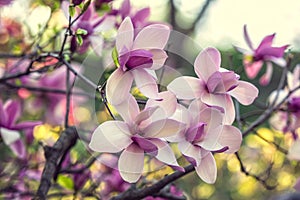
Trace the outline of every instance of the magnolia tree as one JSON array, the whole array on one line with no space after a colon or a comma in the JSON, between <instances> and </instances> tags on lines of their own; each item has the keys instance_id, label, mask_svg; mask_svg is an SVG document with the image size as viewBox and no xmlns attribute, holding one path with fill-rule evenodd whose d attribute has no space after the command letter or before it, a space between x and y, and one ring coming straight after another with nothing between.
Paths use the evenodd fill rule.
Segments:
<instances>
[{"instance_id":1,"label":"magnolia tree","mask_svg":"<svg viewBox=\"0 0 300 200\"><path fill-rule=\"evenodd\" d=\"M211 1L206 1L190 29L180 29L174 17L178 12L174 2L170 0L170 23L149 21L151 11L149 7L137 9L129 0L119 2L95 0L74 0L70 1L50 1L34 2L28 5L28 17L38 22L25 23L20 18L1 15L0 32L1 44L0 86L1 90L0 107L0 136L1 140L0 189L1 199L54 199L61 198L84 199L199 199L205 198L218 199L225 195L225 199L257 199L285 191L294 192L300 189L300 185L297 181L300 155L300 143L298 136L300 109L300 68L297 64L298 52L287 52L288 44L277 48L272 45L275 34L265 36L256 48L253 43L244 25L244 38L250 50L234 46L234 50L222 53L214 47L203 48L191 38L196 23L201 20ZM1 10L13 9L14 1L0 1ZM186 40L190 43L192 60L183 49L183 44ZM274 67L275 72L280 72L281 76L272 76ZM38 20L37 15L46 18Z\"/></svg>"}]
</instances>

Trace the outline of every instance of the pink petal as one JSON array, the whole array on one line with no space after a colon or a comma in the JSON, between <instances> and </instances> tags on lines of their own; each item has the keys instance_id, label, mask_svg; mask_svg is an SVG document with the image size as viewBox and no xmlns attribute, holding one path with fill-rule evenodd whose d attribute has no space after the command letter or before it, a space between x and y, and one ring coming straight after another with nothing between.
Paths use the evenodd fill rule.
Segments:
<instances>
[{"instance_id":1,"label":"pink petal","mask_svg":"<svg viewBox=\"0 0 300 200\"><path fill-rule=\"evenodd\" d=\"M146 127L141 130L141 131L144 135L144 137L149 138L162 138L171 136L176 134L184 128L185 128L184 124L172 119L162 119L164 120L160 120L153 122Z\"/></svg>"},{"instance_id":2,"label":"pink petal","mask_svg":"<svg viewBox=\"0 0 300 200\"><path fill-rule=\"evenodd\" d=\"M163 49L165 46L169 38L170 30L171 29L167 26L162 24L152 24L154 25L150 25L144 28L139 32L134 41L133 48L134 49Z\"/></svg>"},{"instance_id":3,"label":"pink petal","mask_svg":"<svg viewBox=\"0 0 300 200\"><path fill-rule=\"evenodd\" d=\"M116 38L116 47L119 54L124 47L124 45L127 49L131 49L132 47L134 35L134 31L132 22L130 18L128 17L126 17L120 25Z\"/></svg>"},{"instance_id":4,"label":"pink petal","mask_svg":"<svg viewBox=\"0 0 300 200\"><path fill-rule=\"evenodd\" d=\"M197 57L194 63L194 68L196 73L198 77L206 82L208 79L214 72L219 71L220 66L221 62L221 57L219 52L217 49L210 47L201 51L199 55Z\"/></svg>"},{"instance_id":5,"label":"pink petal","mask_svg":"<svg viewBox=\"0 0 300 200\"><path fill-rule=\"evenodd\" d=\"M156 157L156 158L162 162L166 163L167 165L179 167L179 165L177 161L173 151L172 149L168 144L168 143L159 139L151 139L151 142L155 144L158 148L158 153Z\"/></svg>"},{"instance_id":6,"label":"pink petal","mask_svg":"<svg viewBox=\"0 0 300 200\"><path fill-rule=\"evenodd\" d=\"M222 132L218 140L221 146L230 148L224 153L229 153L229 154L237 152L239 150L242 140L242 134L240 130L233 126L228 125L224 125L223 128Z\"/></svg>"},{"instance_id":7,"label":"pink petal","mask_svg":"<svg viewBox=\"0 0 300 200\"><path fill-rule=\"evenodd\" d=\"M6 111L7 116L7 120L5 125L9 127L13 126L16 122L16 120L20 117L21 113L21 106L19 102L18 101L14 101L10 100L6 102L4 106L4 110Z\"/></svg>"},{"instance_id":8,"label":"pink petal","mask_svg":"<svg viewBox=\"0 0 300 200\"><path fill-rule=\"evenodd\" d=\"M103 40L102 36L99 36L93 35L89 37L89 39L91 43L91 45L94 51L98 56L102 56L103 44L104 41Z\"/></svg>"},{"instance_id":9,"label":"pink petal","mask_svg":"<svg viewBox=\"0 0 300 200\"><path fill-rule=\"evenodd\" d=\"M190 114L187 109L183 106L179 104L178 103L175 113L169 118L172 119L173 119L182 123L185 128L184 128L175 135L174 136L166 137L165 139L170 142L179 142L183 140L185 140L185 133L187 128L189 127L192 120L192 118Z\"/></svg>"},{"instance_id":10,"label":"pink petal","mask_svg":"<svg viewBox=\"0 0 300 200\"><path fill-rule=\"evenodd\" d=\"M177 107L177 101L176 97L173 93L168 91L165 91L160 93L159 92L158 96L160 100L158 101L153 99L149 99L147 102L145 107L154 107L158 106L163 109L156 110L160 112L156 112L157 117L170 117L175 111Z\"/></svg>"},{"instance_id":11,"label":"pink petal","mask_svg":"<svg viewBox=\"0 0 300 200\"><path fill-rule=\"evenodd\" d=\"M133 77L131 73L129 72L124 72L119 68L113 72L110 76L107 81L106 88L106 96L109 103L113 105L117 105L121 103L127 99L130 91L133 80Z\"/></svg>"},{"instance_id":12,"label":"pink petal","mask_svg":"<svg viewBox=\"0 0 300 200\"><path fill-rule=\"evenodd\" d=\"M135 27L139 27L144 25L145 24L145 20L147 20L147 19L150 15L150 9L151 8L148 7L144 8L140 10L138 10L132 18L133 23L134 21Z\"/></svg>"},{"instance_id":13,"label":"pink petal","mask_svg":"<svg viewBox=\"0 0 300 200\"><path fill-rule=\"evenodd\" d=\"M148 73L145 69L135 69L137 70L132 70L131 72L134 78L136 85L142 94L149 98L156 99L158 99L158 87L156 81L153 77L153 76Z\"/></svg>"},{"instance_id":14,"label":"pink petal","mask_svg":"<svg viewBox=\"0 0 300 200\"><path fill-rule=\"evenodd\" d=\"M10 147L10 148L17 157L21 159L25 159L26 157L26 149L24 144L22 140L19 139L17 140L8 146Z\"/></svg>"},{"instance_id":15,"label":"pink petal","mask_svg":"<svg viewBox=\"0 0 300 200\"><path fill-rule=\"evenodd\" d=\"M188 110L189 112L196 122L196 123L200 121L199 118L200 117L199 113L200 113L205 109L209 107L200 100L198 99L195 100L193 100L190 104L188 108Z\"/></svg>"},{"instance_id":16,"label":"pink petal","mask_svg":"<svg viewBox=\"0 0 300 200\"><path fill-rule=\"evenodd\" d=\"M202 151L203 157L199 166L195 167L196 172L201 179L205 182L209 184L213 184L216 180L217 174L217 168L215 160L212 154L212 153L206 151Z\"/></svg>"},{"instance_id":17,"label":"pink petal","mask_svg":"<svg viewBox=\"0 0 300 200\"><path fill-rule=\"evenodd\" d=\"M136 117L139 113L140 112L139 107L135 98L130 94L129 93L128 99L127 99L122 103L114 106L119 115L123 118L124 121L128 124L132 123L135 119Z\"/></svg>"},{"instance_id":18,"label":"pink petal","mask_svg":"<svg viewBox=\"0 0 300 200\"><path fill-rule=\"evenodd\" d=\"M244 61L245 72L246 72L247 77L251 79L255 78L263 65L263 61L258 61L252 62Z\"/></svg>"},{"instance_id":19,"label":"pink petal","mask_svg":"<svg viewBox=\"0 0 300 200\"><path fill-rule=\"evenodd\" d=\"M235 118L235 110L233 102L231 96L228 94L222 94L216 95L207 93L203 93L202 97L201 95L201 100L206 104L212 106L217 106L223 108L224 108L225 115L224 120L224 124L231 124L234 122Z\"/></svg>"},{"instance_id":20,"label":"pink petal","mask_svg":"<svg viewBox=\"0 0 300 200\"><path fill-rule=\"evenodd\" d=\"M93 133L89 146L93 151L102 152L114 153L119 152L130 145L132 142L131 138L131 134L127 124L125 122L117 121L106 121L97 127L95 131Z\"/></svg>"},{"instance_id":21,"label":"pink petal","mask_svg":"<svg viewBox=\"0 0 300 200\"><path fill-rule=\"evenodd\" d=\"M182 99L192 99L199 98L204 88L203 88L201 80L198 79L193 77L186 76L182 76L175 79L167 86L167 89L175 94L177 98Z\"/></svg>"},{"instance_id":22,"label":"pink petal","mask_svg":"<svg viewBox=\"0 0 300 200\"><path fill-rule=\"evenodd\" d=\"M238 86L232 90L228 92L231 96L237 99L240 103L244 105L248 105L252 104L255 99L257 98L259 92L257 88L252 84L244 81L238 81Z\"/></svg>"},{"instance_id":23,"label":"pink petal","mask_svg":"<svg viewBox=\"0 0 300 200\"><path fill-rule=\"evenodd\" d=\"M199 122L202 122L206 124L205 131L205 135L202 141L196 144L206 149L212 151L217 149L215 148L220 145L218 145L218 140L221 134L222 128L223 114L218 110L214 108L207 108L200 113L200 117Z\"/></svg>"},{"instance_id":24,"label":"pink petal","mask_svg":"<svg viewBox=\"0 0 300 200\"><path fill-rule=\"evenodd\" d=\"M31 129L35 127L35 126L40 124L43 122L39 121L23 121L25 122L21 122L17 124L12 127L11 128L15 130L27 129Z\"/></svg>"},{"instance_id":25,"label":"pink petal","mask_svg":"<svg viewBox=\"0 0 300 200\"><path fill-rule=\"evenodd\" d=\"M186 141L183 141L178 143L178 148L182 154L190 158L194 159L195 163L192 163L196 166L198 166L201 162L201 148L193 145L190 143Z\"/></svg>"},{"instance_id":26,"label":"pink petal","mask_svg":"<svg viewBox=\"0 0 300 200\"><path fill-rule=\"evenodd\" d=\"M138 114L134 120L134 123L139 126L145 121L148 120L159 107L157 106L155 107L148 107L146 108Z\"/></svg>"},{"instance_id":27,"label":"pink petal","mask_svg":"<svg viewBox=\"0 0 300 200\"><path fill-rule=\"evenodd\" d=\"M5 115L7 115L4 109L4 108L1 98L0 101L0 124L2 125L6 124L7 120L7 116Z\"/></svg>"},{"instance_id":28,"label":"pink petal","mask_svg":"<svg viewBox=\"0 0 300 200\"><path fill-rule=\"evenodd\" d=\"M163 66L165 62L168 57L168 56L164 50L160 49L150 49L152 50L148 50L152 53L153 57L152 56L153 63L152 67L149 69L156 70L160 68L163 67Z\"/></svg>"},{"instance_id":29,"label":"pink petal","mask_svg":"<svg viewBox=\"0 0 300 200\"><path fill-rule=\"evenodd\" d=\"M273 69L272 63L271 62L267 62L267 69L264 75L260 78L259 83L262 85L268 85L272 77Z\"/></svg>"},{"instance_id":30,"label":"pink petal","mask_svg":"<svg viewBox=\"0 0 300 200\"><path fill-rule=\"evenodd\" d=\"M244 38L247 44L251 50L254 50L253 45L250 38L248 34L247 27L248 26L244 25Z\"/></svg>"},{"instance_id":31,"label":"pink petal","mask_svg":"<svg viewBox=\"0 0 300 200\"><path fill-rule=\"evenodd\" d=\"M144 151L134 144L132 144L123 151L120 156L118 164L118 168L121 176L124 180L130 183L132 183L137 182L141 175L143 171L144 163Z\"/></svg>"},{"instance_id":32,"label":"pink petal","mask_svg":"<svg viewBox=\"0 0 300 200\"><path fill-rule=\"evenodd\" d=\"M275 32L274 34L269 35L264 38L261 42L258 47L255 51L257 54L261 52L260 51L266 48L271 47L273 40L275 36Z\"/></svg>"}]
</instances>

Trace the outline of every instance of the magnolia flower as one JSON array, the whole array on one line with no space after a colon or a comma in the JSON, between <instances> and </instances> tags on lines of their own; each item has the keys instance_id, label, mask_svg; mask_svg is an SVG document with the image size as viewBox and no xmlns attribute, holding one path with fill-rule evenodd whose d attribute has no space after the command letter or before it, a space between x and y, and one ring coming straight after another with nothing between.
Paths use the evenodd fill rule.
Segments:
<instances>
[{"instance_id":1,"label":"magnolia flower","mask_svg":"<svg viewBox=\"0 0 300 200\"><path fill-rule=\"evenodd\" d=\"M80 18L76 21L72 27L75 33L79 30L84 31L81 35L82 39L83 40L81 45L77 44L76 38L75 34L72 38L71 41L71 49L74 53L76 51L81 54L87 52L88 48L91 46L96 54L100 56L102 55L102 52L104 40L102 34L101 36L101 32L109 30L115 27L115 17L113 16L105 15L101 17L97 14L93 5L90 5L88 8Z\"/></svg>"},{"instance_id":2,"label":"magnolia flower","mask_svg":"<svg viewBox=\"0 0 300 200\"><path fill-rule=\"evenodd\" d=\"M116 153L122 151L118 161L118 167L121 177L126 181L131 183L137 181L140 177L143 171L144 161L144 154L146 153L154 157L160 161L176 168L183 169L179 167L174 154L168 144L168 143L160 139L161 138L167 137L175 134L183 128L182 124L175 120L167 118L161 119L162 118L156 119L151 118L153 113L160 108L158 106L154 107L149 107L140 112L138 105L134 97L130 95L126 101L116 107L116 109L122 117L124 121L117 120L115 121L107 121L98 126L93 133L90 144L89 145L92 150L99 152Z\"/></svg>"},{"instance_id":3,"label":"magnolia flower","mask_svg":"<svg viewBox=\"0 0 300 200\"><path fill-rule=\"evenodd\" d=\"M119 10L117 10L118 14L120 14L123 20L127 17L129 16L131 18L133 25L133 26L135 29L144 27L144 26L148 25L147 19L149 18L150 14L150 9L149 7L143 8L139 10L134 11L134 10L131 5L130 0L124 0Z\"/></svg>"},{"instance_id":4,"label":"magnolia flower","mask_svg":"<svg viewBox=\"0 0 300 200\"><path fill-rule=\"evenodd\" d=\"M29 121L17 122L20 117L21 113L21 106L19 102L11 100L5 101L7 102L3 105L2 101L0 99L0 134L2 139L5 144L11 148L11 149L18 157L23 158L26 156L25 147L21 139L20 132L21 131L31 131L32 133L32 129L37 125L41 123L37 121Z\"/></svg>"},{"instance_id":5,"label":"magnolia flower","mask_svg":"<svg viewBox=\"0 0 300 200\"><path fill-rule=\"evenodd\" d=\"M218 106L224 108L225 116L225 124L232 124L235 118L235 112L233 102L231 96L235 97L242 105L250 105L258 95L258 89L250 83L243 81L239 81L239 76L233 72L220 67L221 59L219 51L214 48L205 48L196 58L194 65L194 69L198 77L197 78L186 76L179 77L174 80L167 86L168 90L174 93L180 99L198 99L210 106Z\"/></svg>"},{"instance_id":6,"label":"magnolia flower","mask_svg":"<svg viewBox=\"0 0 300 200\"><path fill-rule=\"evenodd\" d=\"M128 98L129 92L134 79L136 84L141 93L150 98L157 99L158 97L158 88L156 82L156 76L154 70L161 68L166 60L167 56L163 49L168 40L170 31L168 26L157 24L150 25L140 30L140 32L134 37L134 28L131 20L128 16L119 27L116 39L116 50L118 55L115 62L118 68L111 75L107 81L106 92L108 102L113 105L118 105Z\"/></svg>"},{"instance_id":7,"label":"magnolia flower","mask_svg":"<svg viewBox=\"0 0 300 200\"><path fill-rule=\"evenodd\" d=\"M260 79L260 84L263 85L267 85L269 82L271 78L273 70L272 63L270 62L273 62L278 65L283 67L287 64L286 63L285 59L283 58L284 54L284 52L289 45L285 45L281 47L272 47L273 40L275 36L275 34L269 35L264 38L258 46L257 48L254 48L250 38L248 34L246 24L244 27L244 37L247 44L250 49L250 51L237 47L236 48L238 51L244 54L244 59L243 61L246 73L249 78L255 78L263 65L264 61L267 61L267 69L265 73Z\"/></svg>"},{"instance_id":8,"label":"magnolia flower","mask_svg":"<svg viewBox=\"0 0 300 200\"><path fill-rule=\"evenodd\" d=\"M292 133L295 140L298 138L296 131L300 126L300 90L296 88L300 87L300 65L298 65L294 68L293 73L288 72L287 77L287 87L283 89L278 91L274 91L270 94L269 99L270 104L275 103L275 105L283 101L286 101L281 105L281 110L274 113L272 117L270 118L269 122L273 128L280 131ZM296 90L287 98L286 98L291 90Z\"/></svg>"},{"instance_id":9,"label":"magnolia flower","mask_svg":"<svg viewBox=\"0 0 300 200\"><path fill-rule=\"evenodd\" d=\"M222 152L229 153L233 153L239 150L242 140L242 135L238 128L230 125L224 125L223 122L224 113L219 108L209 107L199 101L195 100L189 106L188 110L182 106L178 107L180 115L175 116L175 119L183 123L187 124L186 128L175 136L165 138L169 141L174 142L178 142L178 147L181 152L187 159L187 160L193 164L198 175L203 181L210 184L215 182L217 174L217 167L212 153L218 153Z\"/></svg>"}]
</instances>

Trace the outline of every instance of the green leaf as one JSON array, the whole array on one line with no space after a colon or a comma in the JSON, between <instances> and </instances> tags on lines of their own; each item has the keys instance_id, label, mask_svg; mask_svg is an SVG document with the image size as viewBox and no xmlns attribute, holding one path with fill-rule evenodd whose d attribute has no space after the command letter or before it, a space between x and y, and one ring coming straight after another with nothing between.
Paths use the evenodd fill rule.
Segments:
<instances>
[{"instance_id":1,"label":"green leaf","mask_svg":"<svg viewBox=\"0 0 300 200\"><path fill-rule=\"evenodd\" d=\"M69 8L69 13L72 18L75 14L75 7L72 5L70 5Z\"/></svg>"},{"instance_id":2,"label":"green leaf","mask_svg":"<svg viewBox=\"0 0 300 200\"><path fill-rule=\"evenodd\" d=\"M112 52L112 57L114 62L117 67L121 67L120 66L118 59L118 53L116 48L115 46Z\"/></svg>"},{"instance_id":3,"label":"green leaf","mask_svg":"<svg viewBox=\"0 0 300 200\"><path fill-rule=\"evenodd\" d=\"M88 33L88 31L84 29L79 28L76 30L76 34L79 35L87 35Z\"/></svg>"},{"instance_id":4,"label":"green leaf","mask_svg":"<svg viewBox=\"0 0 300 200\"><path fill-rule=\"evenodd\" d=\"M86 11L88 8L91 2L91 0L87 0L89 1L85 2L84 7L83 5L82 13Z\"/></svg>"},{"instance_id":5,"label":"green leaf","mask_svg":"<svg viewBox=\"0 0 300 200\"><path fill-rule=\"evenodd\" d=\"M81 46L83 43L83 39L81 35L76 35L76 40L78 45Z\"/></svg>"},{"instance_id":6,"label":"green leaf","mask_svg":"<svg viewBox=\"0 0 300 200\"><path fill-rule=\"evenodd\" d=\"M58 174L57 182L60 186L64 187L64 188L73 190L74 188L74 182L71 177L65 176L60 174L59 176Z\"/></svg>"}]
</instances>

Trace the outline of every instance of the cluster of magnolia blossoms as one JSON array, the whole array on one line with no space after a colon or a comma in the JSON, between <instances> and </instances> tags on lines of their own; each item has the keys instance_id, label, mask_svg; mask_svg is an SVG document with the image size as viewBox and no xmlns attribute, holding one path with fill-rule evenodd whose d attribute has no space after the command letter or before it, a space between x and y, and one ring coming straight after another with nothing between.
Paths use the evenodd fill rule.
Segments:
<instances>
[{"instance_id":1,"label":"cluster of magnolia blossoms","mask_svg":"<svg viewBox=\"0 0 300 200\"><path fill-rule=\"evenodd\" d=\"M123 179L128 182L137 182L143 173L145 154L177 170L184 170L178 163L169 143L177 143L178 148L187 161L193 165L200 178L208 183L214 183L217 175L217 168L213 154L222 152L227 153L232 153L237 151L241 145L242 137L240 130L231 125L236 117L232 97L236 98L239 102L245 105L251 104L258 95L258 90L252 84L239 80L239 76L233 72L220 67L221 62L220 53L214 48L204 49L196 58L194 66L198 78L186 76L176 78L167 87L167 91L159 92L155 71L163 66L168 54L163 50L169 38L170 30L168 26L160 24L153 24L145 27L140 30L134 30L131 18L125 18L118 30L115 49L113 53L115 63L118 68L113 72L107 81L106 88L106 96L108 101L116 110L122 119L111 121L107 121L98 126L94 132L89 147L96 152L119 153L118 168ZM142 94L149 98L142 110L136 100L130 93L133 81ZM184 105L177 103L184 101Z\"/></svg>"},{"instance_id":2,"label":"cluster of magnolia blossoms","mask_svg":"<svg viewBox=\"0 0 300 200\"><path fill-rule=\"evenodd\" d=\"M277 104L284 101L279 110L273 114L269 121L271 127L275 129L284 133L291 134L293 141L288 153L288 158L291 159L300 160L299 153L300 151L299 146L300 142L298 134L298 130L300 127L300 93L299 89L300 85L300 65L296 65L293 71L293 73L289 72L287 74L287 85L284 89L277 91L273 91L270 95L269 99L270 103L276 101L275 104ZM288 94L293 91L290 95Z\"/></svg>"}]
</instances>

